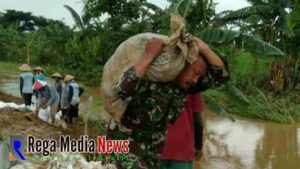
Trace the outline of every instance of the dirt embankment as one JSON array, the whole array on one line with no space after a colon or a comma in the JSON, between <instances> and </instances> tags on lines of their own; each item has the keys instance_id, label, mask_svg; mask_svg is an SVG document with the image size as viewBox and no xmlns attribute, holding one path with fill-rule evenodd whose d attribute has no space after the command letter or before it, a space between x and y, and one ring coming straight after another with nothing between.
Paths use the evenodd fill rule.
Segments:
<instances>
[{"instance_id":1,"label":"dirt embankment","mask_svg":"<svg viewBox=\"0 0 300 169\"><path fill-rule=\"evenodd\" d=\"M23 103L21 98L19 98L9 95L5 94L1 92L0 93L0 101L5 102L13 102L17 104L22 104Z\"/></svg>"},{"instance_id":2,"label":"dirt embankment","mask_svg":"<svg viewBox=\"0 0 300 169\"><path fill-rule=\"evenodd\" d=\"M84 122L80 119L77 125L73 126L74 125L68 125L68 127L65 131L62 127L53 126L37 118L34 113L30 112L23 112L6 108L4 109L0 109L0 137L1 137L8 141L9 139L9 135L12 134L33 135L35 137L41 139L59 139L60 135L70 135L72 139L78 139L80 136L85 134L85 126ZM90 138L96 139L97 136L103 134L99 128L93 123L89 124L88 123L87 132ZM22 104L22 100L13 96L5 94L0 92L0 101L5 102L13 102L17 104Z\"/></svg>"}]
</instances>

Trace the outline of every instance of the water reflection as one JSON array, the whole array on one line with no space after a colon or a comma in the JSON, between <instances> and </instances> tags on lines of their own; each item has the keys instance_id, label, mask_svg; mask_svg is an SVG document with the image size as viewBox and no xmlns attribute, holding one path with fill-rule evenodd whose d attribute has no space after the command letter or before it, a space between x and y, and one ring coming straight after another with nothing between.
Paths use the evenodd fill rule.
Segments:
<instances>
[{"instance_id":1,"label":"water reflection","mask_svg":"<svg viewBox=\"0 0 300 169\"><path fill-rule=\"evenodd\" d=\"M264 126L264 134L261 142L257 145L255 157L259 168L265 169L266 168L277 169L281 169L285 168L290 169L300 169L300 157L298 153L299 145L300 145L297 141L297 137L299 137L299 132L296 132L299 130L299 126L295 125L289 125L277 124L275 125L271 123L266 123Z\"/></svg>"},{"instance_id":2,"label":"water reflection","mask_svg":"<svg viewBox=\"0 0 300 169\"><path fill-rule=\"evenodd\" d=\"M206 169L216 169L214 168L226 169L300 169L300 164L299 148L300 144L300 125L294 124L289 125L263 121L237 117L234 123L228 120L213 114L212 112L207 112L207 137L205 147L204 157L201 161L201 168Z\"/></svg>"},{"instance_id":3,"label":"water reflection","mask_svg":"<svg viewBox=\"0 0 300 169\"><path fill-rule=\"evenodd\" d=\"M8 94L10 94L17 97L20 97L19 86L19 74L15 73L11 73L0 71L0 91L2 91Z\"/></svg>"}]
</instances>

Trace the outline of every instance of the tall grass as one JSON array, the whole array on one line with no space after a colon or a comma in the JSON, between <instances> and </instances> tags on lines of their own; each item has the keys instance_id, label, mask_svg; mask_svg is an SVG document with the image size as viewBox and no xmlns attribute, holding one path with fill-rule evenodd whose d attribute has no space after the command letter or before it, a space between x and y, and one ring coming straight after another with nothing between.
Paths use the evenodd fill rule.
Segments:
<instances>
[{"instance_id":1,"label":"tall grass","mask_svg":"<svg viewBox=\"0 0 300 169\"><path fill-rule=\"evenodd\" d=\"M287 123L300 122L300 106L296 102L295 98L300 96L298 96L300 92L289 93L285 96L272 96L256 89L252 87L251 95L246 96L249 101L249 104L233 98L226 95L224 91L220 90L211 90L206 93L212 97L230 113L248 117L256 118L278 122L283 123Z\"/></svg>"},{"instance_id":2,"label":"tall grass","mask_svg":"<svg viewBox=\"0 0 300 169\"><path fill-rule=\"evenodd\" d=\"M9 62L0 61L0 71L15 72L19 71L18 70L18 68L21 64Z\"/></svg>"},{"instance_id":3,"label":"tall grass","mask_svg":"<svg viewBox=\"0 0 300 169\"><path fill-rule=\"evenodd\" d=\"M250 86L256 86L260 88L268 88L269 74L269 66L270 60L254 58L249 54L251 53L243 52L239 52L236 58L234 58L233 63L230 63L230 70L232 78L232 79L236 85L244 89L246 89Z\"/></svg>"}]
</instances>

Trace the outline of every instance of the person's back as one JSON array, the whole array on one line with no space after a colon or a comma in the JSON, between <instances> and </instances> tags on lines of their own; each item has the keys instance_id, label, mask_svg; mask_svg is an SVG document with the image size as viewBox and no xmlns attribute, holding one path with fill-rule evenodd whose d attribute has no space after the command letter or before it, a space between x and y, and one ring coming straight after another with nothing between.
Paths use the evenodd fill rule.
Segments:
<instances>
[{"instance_id":1,"label":"person's back","mask_svg":"<svg viewBox=\"0 0 300 169\"><path fill-rule=\"evenodd\" d=\"M27 64L22 64L19 68L20 72L21 70L22 72L20 76L20 93L25 104L25 106L30 106L31 104L32 95L33 91L32 87L34 82L34 78L32 73L30 71L31 69L29 65Z\"/></svg>"},{"instance_id":2,"label":"person's back","mask_svg":"<svg viewBox=\"0 0 300 169\"><path fill-rule=\"evenodd\" d=\"M20 79L21 77L23 81L22 90L21 92L23 93L32 94L33 92L32 85L33 87L34 78L32 73L30 72L24 72L20 75Z\"/></svg>"},{"instance_id":3,"label":"person's back","mask_svg":"<svg viewBox=\"0 0 300 169\"><path fill-rule=\"evenodd\" d=\"M61 98L60 102L62 114L62 117L61 118L65 121L67 122L67 116L69 109L69 103L68 99L69 95L69 85L65 83L62 83L61 92Z\"/></svg>"},{"instance_id":4,"label":"person's back","mask_svg":"<svg viewBox=\"0 0 300 169\"><path fill-rule=\"evenodd\" d=\"M72 93L71 92L72 98L71 96L70 104L72 104L74 106L78 104L79 104L79 86L73 79L71 82L70 80L69 87L71 89L69 89Z\"/></svg>"},{"instance_id":5,"label":"person's back","mask_svg":"<svg viewBox=\"0 0 300 169\"><path fill-rule=\"evenodd\" d=\"M63 83L61 82L56 82L55 81L54 86L59 95L61 96L62 91L62 87Z\"/></svg>"},{"instance_id":6,"label":"person's back","mask_svg":"<svg viewBox=\"0 0 300 169\"><path fill-rule=\"evenodd\" d=\"M43 89L38 90L38 98L40 101L44 98L46 98L48 102L47 105L47 106L51 106L49 105L56 103L54 104L58 104L59 102L59 95L55 88L52 84L46 84Z\"/></svg>"},{"instance_id":7,"label":"person's back","mask_svg":"<svg viewBox=\"0 0 300 169\"><path fill-rule=\"evenodd\" d=\"M69 85L65 83L62 84L61 93L61 108L64 109L68 108L69 103L68 101L69 89Z\"/></svg>"},{"instance_id":8,"label":"person's back","mask_svg":"<svg viewBox=\"0 0 300 169\"><path fill-rule=\"evenodd\" d=\"M79 96L80 92L79 88L80 88L78 84L74 81L75 77L71 75L66 75L64 79L64 81L69 87L70 88L64 90L68 90L68 94L67 94L69 106L68 112L67 114L69 123L74 123L75 125L79 116L79 100L80 102Z\"/></svg>"},{"instance_id":9,"label":"person's back","mask_svg":"<svg viewBox=\"0 0 300 169\"><path fill-rule=\"evenodd\" d=\"M50 84L48 84L47 83L46 88L49 92L47 93L49 93L49 97L48 101L51 100L53 100L50 104L54 103L57 104L59 103L59 94L56 89L54 85Z\"/></svg>"}]
</instances>

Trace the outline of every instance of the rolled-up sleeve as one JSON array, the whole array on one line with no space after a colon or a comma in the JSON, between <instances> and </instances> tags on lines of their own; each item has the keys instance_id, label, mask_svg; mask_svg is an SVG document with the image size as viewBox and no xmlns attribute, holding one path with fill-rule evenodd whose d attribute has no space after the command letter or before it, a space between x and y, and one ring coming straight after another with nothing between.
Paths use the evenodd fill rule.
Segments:
<instances>
[{"instance_id":1,"label":"rolled-up sleeve","mask_svg":"<svg viewBox=\"0 0 300 169\"><path fill-rule=\"evenodd\" d=\"M122 99L127 102L131 101L131 99L138 89L139 86L142 80L142 79L137 76L133 67L130 67L128 70L123 73L123 75L114 88L115 91L117 95L118 96Z\"/></svg>"}]
</instances>

